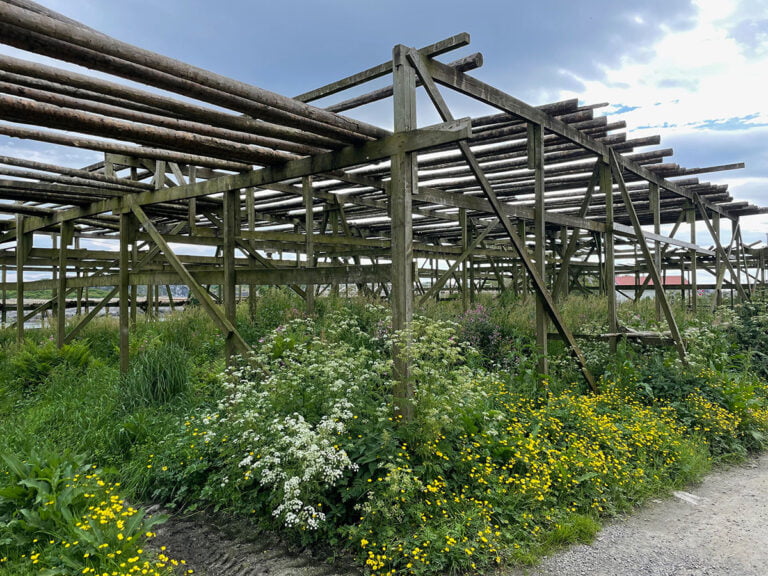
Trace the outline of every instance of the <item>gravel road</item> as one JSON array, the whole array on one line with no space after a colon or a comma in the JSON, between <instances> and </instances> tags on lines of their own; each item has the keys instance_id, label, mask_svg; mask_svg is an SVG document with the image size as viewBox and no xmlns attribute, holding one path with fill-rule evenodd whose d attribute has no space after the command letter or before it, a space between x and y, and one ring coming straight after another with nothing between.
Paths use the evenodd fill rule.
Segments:
<instances>
[{"instance_id":1,"label":"gravel road","mask_svg":"<svg viewBox=\"0 0 768 576\"><path fill-rule=\"evenodd\" d=\"M547 557L537 567L504 569L495 576L768 576L768 453L739 465L718 470L706 477L700 484L688 487L663 500L655 500L628 516L615 519L602 530L591 545L574 546ZM171 556L185 559L197 576L353 576L360 573L341 563L334 566L306 553L295 554L277 542L260 537L249 537L246 526L229 523L217 527L211 519L196 518L174 519L160 529L158 541L166 544Z\"/></svg>"},{"instance_id":2,"label":"gravel road","mask_svg":"<svg viewBox=\"0 0 768 576\"><path fill-rule=\"evenodd\" d=\"M739 465L715 471L698 484L687 488L662 501L656 500L627 517L616 519L602 530L591 545L579 545L549 556L536 568L507 570L500 574L507 576L768 576L768 454Z\"/></svg>"}]
</instances>

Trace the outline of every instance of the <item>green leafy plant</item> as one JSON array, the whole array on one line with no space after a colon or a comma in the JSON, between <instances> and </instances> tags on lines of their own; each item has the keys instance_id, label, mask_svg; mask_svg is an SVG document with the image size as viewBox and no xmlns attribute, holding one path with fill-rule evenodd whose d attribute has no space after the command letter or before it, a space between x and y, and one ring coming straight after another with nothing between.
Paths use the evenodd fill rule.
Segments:
<instances>
[{"instance_id":1,"label":"green leafy plant","mask_svg":"<svg viewBox=\"0 0 768 576\"><path fill-rule=\"evenodd\" d=\"M66 454L40 453L32 452L24 459L8 454L1 455L7 471L0 484L0 554L5 568L16 567L19 571L31 568L42 575L113 574L145 573L160 576L172 574L172 567L182 564L163 555L152 558L143 548L147 539L153 536L152 528L165 520L161 516L149 517L141 510L131 506L118 495L119 485L104 481L100 470L86 463L82 457Z\"/></svg>"},{"instance_id":2,"label":"green leafy plant","mask_svg":"<svg viewBox=\"0 0 768 576\"><path fill-rule=\"evenodd\" d=\"M11 367L17 381L26 389L30 389L44 382L55 368L65 366L81 369L85 369L92 361L92 355L87 341L75 342L58 348L52 339L39 344L27 339L20 349L11 359Z\"/></svg>"}]
</instances>

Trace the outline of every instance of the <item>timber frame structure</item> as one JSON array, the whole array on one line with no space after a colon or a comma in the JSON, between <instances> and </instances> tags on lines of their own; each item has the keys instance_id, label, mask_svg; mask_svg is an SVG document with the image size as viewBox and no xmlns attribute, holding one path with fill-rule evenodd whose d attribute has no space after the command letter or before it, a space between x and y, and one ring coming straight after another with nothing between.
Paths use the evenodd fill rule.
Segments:
<instances>
[{"instance_id":1,"label":"timber frame structure","mask_svg":"<svg viewBox=\"0 0 768 576\"><path fill-rule=\"evenodd\" d=\"M743 245L738 218L767 210L732 199L725 186L699 182L698 174L744 167L740 164L688 169L668 161L671 149L638 149L661 144L658 137L628 138L624 123L593 113L603 105L580 105L576 99L533 107L466 73L483 65L479 53L445 64L437 58L470 42L466 33L418 49L397 45L390 61L292 99L120 42L28 0L4 0L0 2L0 43L150 86L152 90L0 55L0 135L103 152L103 161L77 169L4 156L0 158L0 248L4 322L8 290L16 291L16 319L53 310L60 346L69 341L114 297L119 301L121 368L128 369L128 334L136 315L138 286L147 286L148 311L157 303L158 286L186 285L225 335L228 354L249 349L235 327L235 309L239 286L286 285L304 297L311 312L317 292L342 285L390 299L394 330L406 328L418 303L453 292L468 306L476 290L510 290L537 298L536 333L544 373L550 325L566 343L590 384L594 385L574 335L562 320L556 303L569 289L610 293L608 327L614 345L617 334L615 275L635 274L634 297L651 288L681 359L686 349L672 315L664 280L668 269L691 279L677 288L695 306L699 288L747 297L756 284L765 284L766 250ZM394 106L393 131L355 120L340 113L390 97ZM495 110L491 115L455 119L443 96L450 90ZM73 323L65 318L67 302L81 302L84 289L111 286L108 296ZM396 350L396 406L407 418L411 411L408 367ZM417 90L423 89L443 122L429 126L417 125ZM23 294L31 289L52 289L55 297L27 311ZM342 99L343 92L389 75L391 86ZM213 256L186 255L180 245L216 251ZM708 247L696 243L698 225L710 235ZM730 221L729 242L720 241L723 220ZM95 249L93 240L117 246L117 250ZM319 108L308 103L330 98L337 102ZM696 279L706 270L713 280L704 286ZM688 240L674 237L681 226L691 232ZM24 321L14 322L20 339L24 338ZM220 285L218 304L208 288ZM34 238L44 238L51 247L40 247Z\"/></svg>"}]
</instances>

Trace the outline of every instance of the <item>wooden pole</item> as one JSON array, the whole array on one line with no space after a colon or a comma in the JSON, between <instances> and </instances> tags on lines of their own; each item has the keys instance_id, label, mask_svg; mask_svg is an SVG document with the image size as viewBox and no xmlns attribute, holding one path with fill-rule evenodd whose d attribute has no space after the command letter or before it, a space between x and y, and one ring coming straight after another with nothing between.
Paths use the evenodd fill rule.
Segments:
<instances>
[{"instance_id":1,"label":"wooden pole","mask_svg":"<svg viewBox=\"0 0 768 576\"><path fill-rule=\"evenodd\" d=\"M605 254L605 287L608 306L608 328L609 334L617 334L618 328L616 293L615 262L614 210L613 193L613 184L611 176L611 169L608 163L600 161L599 166L599 175L600 189L605 198L606 206L606 229L604 246ZM617 349L617 340L615 336L611 336L609 340L610 352L615 353ZM643 241L641 237L638 241Z\"/></svg>"},{"instance_id":2,"label":"wooden pole","mask_svg":"<svg viewBox=\"0 0 768 576\"><path fill-rule=\"evenodd\" d=\"M102 152L109 152L142 158L166 160L214 168L226 169L240 172L251 169L251 165L196 154L192 154L151 147L133 145L103 140L88 139L55 132L37 130L9 125L0 125L0 134L16 138L45 142L67 146L87 149Z\"/></svg>"},{"instance_id":3,"label":"wooden pole","mask_svg":"<svg viewBox=\"0 0 768 576\"><path fill-rule=\"evenodd\" d=\"M596 385L585 359L572 333L564 323L547 287L540 275L523 242L517 235L503 207L469 145L463 140L459 140L458 145L465 160L470 167L494 212L504 227L511 242L523 262L534 285L537 295L543 303L559 334L567 344L569 350L578 363L584 377L594 391ZM408 58L416 69L430 98L444 121L450 121L454 118L430 74L430 67L435 61L427 61L415 51L408 51Z\"/></svg>"},{"instance_id":4,"label":"wooden pole","mask_svg":"<svg viewBox=\"0 0 768 576\"><path fill-rule=\"evenodd\" d=\"M10 96L0 94L0 106L3 110L3 118L9 121L34 124L46 127L72 131L93 135L127 140L143 145L157 146L189 153L201 152L209 156L226 160L234 160L249 164L253 163L267 165L285 162L299 156L266 148L252 146L231 141L174 129L118 120L106 116Z\"/></svg>"},{"instance_id":5,"label":"wooden pole","mask_svg":"<svg viewBox=\"0 0 768 576\"><path fill-rule=\"evenodd\" d=\"M542 283L546 286L547 279L546 256L546 233L544 197L544 163L543 130L541 125L532 123L528 125L528 168L534 170L534 251L533 255ZM548 372L548 318L542 294L537 294L536 303L536 321L535 326L538 357L538 373L545 376Z\"/></svg>"},{"instance_id":6,"label":"wooden pole","mask_svg":"<svg viewBox=\"0 0 768 576\"><path fill-rule=\"evenodd\" d=\"M691 249L689 252L690 258L690 286L691 284L690 298L691 308L694 314L697 312L698 298L697 265L697 254L695 249ZM693 244L697 244L696 232L696 206L692 204L690 209L688 211L688 218L690 229L690 242Z\"/></svg>"},{"instance_id":7,"label":"wooden pole","mask_svg":"<svg viewBox=\"0 0 768 576\"><path fill-rule=\"evenodd\" d=\"M20 77L0 71L0 90L8 94L62 107L91 113L110 118L118 118L155 127L167 128L179 132L184 132L219 139L229 140L236 143L276 149L304 155L319 153L326 149L257 135L252 133L221 128L207 123L197 122L148 111L135 110L136 105L129 102L105 103L92 100L91 94L84 94L67 86L61 86L43 81ZM4 78L13 82L2 82Z\"/></svg>"},{"instance_id":8,"label":"wooden pole","mask_svg":"<svg viewBox=\"0 0 768 576\"><path fill-rule=\"evenodd\" d=\"M302 186L303 200L305 212L304 226L306 238L305 247L305 268L310 268L314 267L314 226L313 203L313 193L312 180L310 176L306 176L302 178ZM315 286L311 284L307 284L305 288L306 310L309 315L314 314L315 298Z\"/></svg>"},{"instance_id":9,"label":"wooden pole","mask_svg":"<svg viewBox=\"0 0 768 576\"><path fill-rule=\"evenodd\" d=\"M642 232L642 227L638 218L631 199L627 191L620 164L614 152L609 151L610 166L613 176L617 183L628 214L644 257L649 266L649 270L656 290L656 297L661 300L663 310L680 359L683 363L687 363L685 345L664 291L660 274L654 264L652 256Z\"/></svg>"},{"instance_id":10,"label":"wooden pole","mask_svg":"<svg viewBox=\"0 0 768 576\"><path fill-rule=\"evenodd\" d=\"M120 369L121 373L126 373L129 368L129 343L131 316L131 311L129 306L130 292L129 280L130 270L130 260L131 252L129 244L132 229L135 221L128 212L120 214L119 294L119 335Z\"/></svg>"},{"instance_id":11,"label":"wooden pole","mask_svg":"<svg viewBox=\"0 0 768 576\"><path fill-rule=\"evenodd\" d=\"M132 109L164 115L171 118L182 118L247 134L255 134L274 139L279 148L300 153L302 146L312 146L331 149L339 146L339 141L284 126L265 122L239 114L228 113L120 84L57 68L0 55L0 71L15 72L17 78L40 79L48 83L49 89L64 93L72 93L98 102L113 102L117 99L121 106ZM292 149L292 143L297 143L298 147Z\"/></svg>"},{"instance_id":12,"label":"wooden pole","mask_svg":"<svg viewBox=\"0 0 768 576\"><path fill-rule=\"evenodd\" d=\"M407 331L411 323L413 306L413 291L412 264L413 260L412 197L418 186L415 159L413 153L399 153L391 157L391 182L390 186L392 275L391 303L393 332ZM393 50L394 98L394 116L395 132L403 132L415 129L417 124L415 87L416 74L406 57L407 47L398 44ZM407 423L414 418L413 396L414 392L410 376L410 368L406 350L398 346L394 350L394 377L395 383L393 392L395 414ZM403 346L408 348L408 343L404 341Z\"/></svg>"},{"instance_id":13,"label":"wooden pole","mask_svg":"<svg viewBox=\"0 0 768 576\"><path fill-rule=\"evenodd\" d=\"M60 234L58 274L56 311L57 315L57 345L60 349L64 344L66 335L66 309L67 287L67 248L73 238L74 230L74 221L63 222L60 226Z\"/></svg>"},{"instance_id":14,"label":"wooden pole","mask_svg":"<svg viewBox=\"0 0 768 576\"><path fill-rule=\"evenodd\" d=\"M649 183L649 196L650 206L653 216L654 233L658 235L661 233L660 189L657 183ZM661 270L662 263L661 260L661 245L657 240L654 244L654 263L658 270ZM658 298L654 298L655 304L656 321L660 323L662 316L661 302Z\"/></svg>"},{"instance_id":15,"label":"wooden pole","mask_svg":"<svg viewBox=\"0 0 768 576\"><path fill-rule=\"evenodd\" d=\"M470 281L468 271L467 259L465 259L461 265L461 281L462 303L462 308L464 312L468 311L470 304L470 292L469 285ZM466 252L470 244L469 238L468 223L466 209L460 207L459 212L459 221L461 229L462 252Z\"/></svg>"},{"instance_id":16,"label":"wooden pole","mask_svg":"<svg viewBox=\"0 0 768 576\"><path fill-rule=\"evenodd\" d=\"M7 267L4 265L2 265L2 309L0 312L1 315L0 322L4 328L7 322L7 292L6 288L7 276Z\"/></svg>"},{"instance_id":17,"label":"wooden pole","mask_svg":"<svg viewBox=\"0 0 768 576\"><path fill-rule=\"evenodd\" d=\"M239 190L224 192L223 219L223 228L222 232L223 240L222 257L223 261L222 298L225 317L232 325L236 325L235 265L235 239L236 231L240 229L239 222ZM234 332L226 335L225 344L225 353L229 363L237 350Z\"/></svg>"},{"instance_id":18,"label":"wooden pole","mask_svg":"<svg viewBox=\"0 0 768 576\"><path fill-rule=\"evenodd\" d=\"M727 256L722 249L722 245L721 241L722 233L720 214L718 213L713 213L712 217L713 232L712 230L713 238L716 243L721 245L721 250L716 251L715 268L717 275L715 293L715 306L722 306L722 291L720 271L722 270L723 266L721 259L724 255L727 260Z\"/></svg>"},{"instance_id":19,"label":"wooden pole","mask_svg":"<svg viewBox=\"0 0 768 576\"><path fill-rule=\"evenodd\" d=\"M357 133L377 138L386 134L382 129L341 117L290 98L249 85L122 42L91 29L63 22L4 3L0 7L0 25L4 42L22 49L44 54L54 51L57 58L150 84L162 88L198 98L211 103L233 108L241 112L325 135L352 137Z\"/></svg>"},{"instance_id":20,"label":"wooden pole","mask_svg":"<svg viewBox=\"0 0 768 576\"><path fill-rule=\"evenodd\" d=\"M29 235L17 232L16 247L16 313L17 343L22 344L24 340L24 268L28 252L31 248L32 244ZM16 215L16 227L17 231L23 230L24 222L24 216Z\"/></svg>"}]
</instances>

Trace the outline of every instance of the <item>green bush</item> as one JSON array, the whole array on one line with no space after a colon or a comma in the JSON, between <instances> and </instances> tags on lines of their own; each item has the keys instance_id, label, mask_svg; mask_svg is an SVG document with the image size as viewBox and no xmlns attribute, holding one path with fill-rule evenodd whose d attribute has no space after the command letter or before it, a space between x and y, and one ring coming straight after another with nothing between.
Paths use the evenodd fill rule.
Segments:
<instances>
[{"instance_id":1,"label":"green bush","mask_svg":"<svg viewBox=\"0 0 768 576\"><path fill-rule=\"evenodd\" d=\"M118 485L105 482L99 469L86 463L84 458L67 454L39 453L33 452L23 459L7 454L1 455L7 471L0 479L0 555L3 569L16 573L33 570L37 574L72 576L81 574L126 573L126 563L137 566L139 572L170 576L180 563L161 555L153 558L142 550L154 526L164 521L163 517L148 517L144 512L129 505L118 494Z\"/></svg>"},{"instance_id":2,"label":"green bush","mask_svg":"<svg viewBox=\"0 0 768 576\"><path fill-rule=\"evenodd\" d=\"M753 295L752 299L737 306L732 328L738 347L749 355L754 370L764 379L768 379L768 294L764 292L759 292Z\"/></svg>"},{"instance_id":3,"label":"green bush","mask_svg":"<svg viewBox=\"0 0 768 576\"><path fill-rule=\"evenodd\" d=\"M92 356L87 341L75 342L58 348L51 339L40 344L27 340L12 358L10 363L16 380L24 389L30 389L44 382L56 367L63 366L84 370L92 361Z\"/></svg>"}]
</instances>

